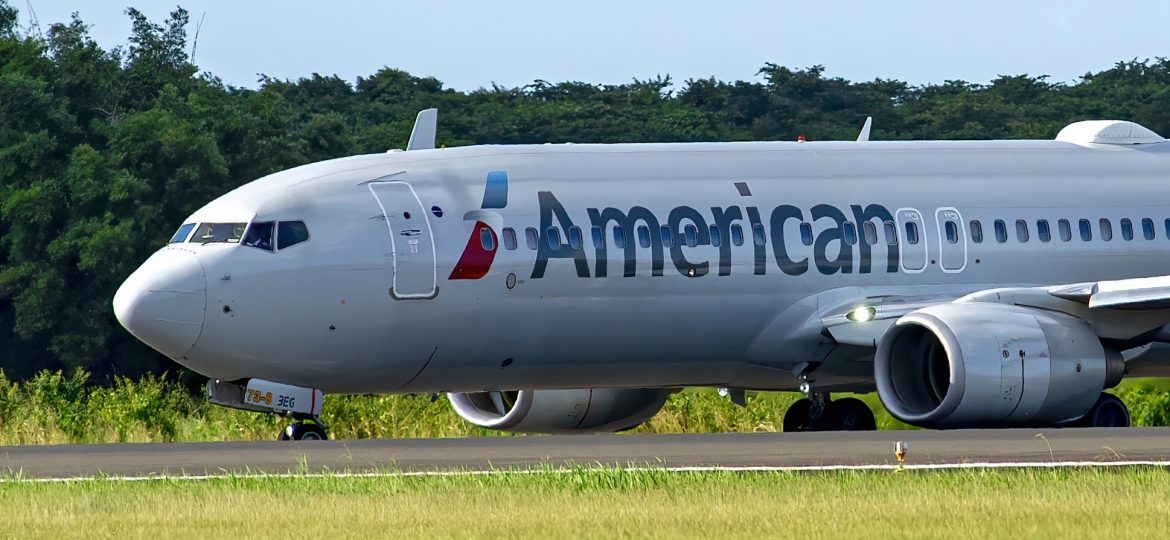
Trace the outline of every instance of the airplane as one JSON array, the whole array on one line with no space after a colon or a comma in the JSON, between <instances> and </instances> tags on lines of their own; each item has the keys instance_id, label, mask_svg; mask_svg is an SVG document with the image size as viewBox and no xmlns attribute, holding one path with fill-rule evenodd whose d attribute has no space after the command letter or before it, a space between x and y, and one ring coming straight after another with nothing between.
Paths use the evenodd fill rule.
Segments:
<instances>
[{"instance_id":1,"label":"airplane","mask_svg":"<svg viewBox=\"0 0 1170 540\"><path fill-rule=\"evenodd\" d=\"M207 378L211 403L291 418L280 440L327 439L321 404L328 393L445 393L459 416L486 429L539 433L621 431L655 416L671 393L691 387L719 388L740 405L747 391L801 391L806 395L784 413L784 431L874 430L874 414L861 400L831 394L877 392L883 406L899 421L926 428L1041 426L1127 426L1129 411L1109 390L1126 377L1170 376L1170 346L1170 144L1151 130L1126 120L1082 121L1069 124L1052 140L934 141L869 141L869 119L857 141L490 145L435 148L436 110L420 112L406 150L342 158L300 166L249 182L201 207L121 285L112 302L116 317L134 337Z\"/></svg>"}]
</instances>

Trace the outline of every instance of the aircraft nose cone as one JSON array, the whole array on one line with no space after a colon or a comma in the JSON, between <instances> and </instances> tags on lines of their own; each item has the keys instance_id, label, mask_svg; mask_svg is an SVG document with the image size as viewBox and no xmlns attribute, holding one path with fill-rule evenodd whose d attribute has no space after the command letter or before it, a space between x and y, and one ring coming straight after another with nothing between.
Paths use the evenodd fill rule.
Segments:
<instances>
[{"instance_id":1,"label":"aircraft nose cone","mask_svg":"<svg viewBox=\"0 0 1170 540\"><path fill-rule=\"evenodd\" d=\"M133 336L174 360L187 354L194 346L202 330L206 305L206 281L203 267L193 253L180 248L168 248L155 253L121 285L113 299L113 307L118 320Z\"/></svg>"}]
</instances>

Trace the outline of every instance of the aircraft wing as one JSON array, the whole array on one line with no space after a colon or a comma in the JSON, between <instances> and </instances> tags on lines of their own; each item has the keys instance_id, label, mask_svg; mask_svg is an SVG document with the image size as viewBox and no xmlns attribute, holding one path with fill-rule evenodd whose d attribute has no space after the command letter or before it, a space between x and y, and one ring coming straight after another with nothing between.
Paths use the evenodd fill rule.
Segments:
<instances>
[{"instance_id":1,"label":"aircraft wing","mask_svg":"<svg viewBox=\"0 0 1170 540\"><path fill-rule=\"evenodd\" d=\"M874 348L887 329L903 316L918 309L943 303L999 303L1065 313L1081 318L1092 324L1101 338L1124 341L1155 334L1170 323L1170 276L1150 277L1049 286L993 288L972 292L937 293L926 295L900 294L883 295L869 294L836 305L821 312L821 326L837 343Z\"/></svg>"},{"instance_id":2,"label":"aircraft wing","mask_svg":"<svg viewBox=\"0 0 1170 540\"><path fill-rule=\"evenodd\" d=\"M1108 308L1128 310L1157 310L1170 308L1170 276L1156 276L1156 277L1094 282L1055 288L1050 291L1054 296L1084 303L1091 309L1099 309Z\"/></svg>"}]
</instances>

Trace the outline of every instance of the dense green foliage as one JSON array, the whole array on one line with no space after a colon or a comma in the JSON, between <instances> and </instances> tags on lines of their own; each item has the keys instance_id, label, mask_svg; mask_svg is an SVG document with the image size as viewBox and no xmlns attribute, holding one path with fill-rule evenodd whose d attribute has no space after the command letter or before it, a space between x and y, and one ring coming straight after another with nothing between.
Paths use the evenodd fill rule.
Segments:
<instances>
[{"instance_id":1,"label":"dense green foliage","mask_svg":"<svg viewBox=\"0 0 1170 540\"><path fill-rule=\"evenodd\" d=\"M69 373L42 371L24 382L12 381L0 373L0 445L125 442L272 440L288 421L284 418L214 406L176 381L149 375L136 379L117 377L111 385L91 385L85 371ZM427 395L358 395L354 396L331 396L325 403L324 417L336 439L375 438L505 436L510 434L479 428L457 417L446 398L434 399ZM800 394L771 392L750 395L747 408L736 406L713 390L695 389L672 395L663 410L633 433L780 432L783 413ZM1129 405L1134 426L1170 426L1170 392L1147 381L1134 380L1113 391ZM876 412L879 429L907 429L883 410L875 393L860 397Z\"/></svg>"},{"instance_id":2,"label":"dense green foliage","mask_svg":"<svg viewBox=\"0 0 1170 540\"><path fill-rule=\"evenodd\" d=\"M448 145L541 142L615 142L794 139L800 132L815 140L854 137L866 114L876 117L875 139L918 139L1051 137L1068 122L1089 118L1130 118L1164 134L1170 132L1170 60L1124 62L1073 84L1052 83L1042 76L1003 76L985 85L958 81L920 87L894 80L855 82L826 76L821 66L798 70L767 63L752 81L689 80L677 85L667 76L620 85L538 81L521 88L492 87L469 92L454 91L437 80L387 68L353 82L316 74L294 81L261 78L256 89L229 87L191 63L187 53L187 13L179 8L160 24L129 8L132 30L127 46L105 50L93 41L81 19L53 25L41 36L21 30L18 10L0 0L0 366L11 378L25 379L42 369L86 368L100 381L112 383L114 375L138 376L174 367L129 336L115 322L109 302L117 285L153 250L163 243L186 215L210 199L254 178L299 164L363 152L379 152L405 143L415 111L434 106L443 110L438 142Z\"/></svg>"}]
</instances>

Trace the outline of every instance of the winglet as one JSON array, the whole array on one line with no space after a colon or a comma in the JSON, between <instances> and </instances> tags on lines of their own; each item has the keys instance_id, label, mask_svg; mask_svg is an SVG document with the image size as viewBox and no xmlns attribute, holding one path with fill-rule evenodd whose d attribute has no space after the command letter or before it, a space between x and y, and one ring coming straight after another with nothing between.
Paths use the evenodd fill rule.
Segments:
<instances>
[{"instance_id":1,"label":"winglet","mask_svg":"<svg viewBox=\"0 0 1170 540\"><path fill-rule=\"evenodd\" d=\"M868 142L870 138L870 134L872 125L872 117L868 117L864 123L860 133L857 139L858 142Z\"/></svg>"},{"instance_id":2,"label":"winglet","mask_svg":"<svg viewBox=\"0 0 1170 540\"><path fill-rule=\"evenodd\" d=\"M437 122L437 108L431 108L420 111L417 116L406 150L409 151L413 150L434 149L436 136Z\"/></svg>"}]
</instances>

